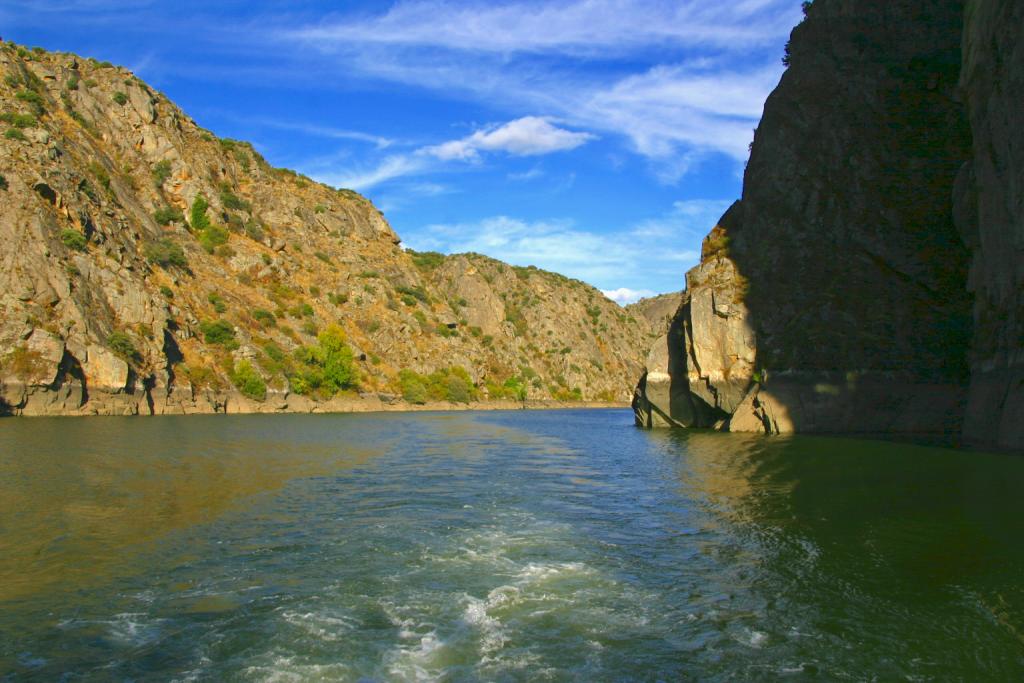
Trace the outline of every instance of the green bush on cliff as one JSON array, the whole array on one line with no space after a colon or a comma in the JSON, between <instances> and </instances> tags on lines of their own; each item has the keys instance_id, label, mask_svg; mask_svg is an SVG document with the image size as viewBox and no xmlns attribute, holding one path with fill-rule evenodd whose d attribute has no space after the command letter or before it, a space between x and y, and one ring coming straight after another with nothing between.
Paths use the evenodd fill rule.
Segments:
<instances>
[{"instance_id":1,"label":"green bush on cliff","mask_svg":"<svg viewBox=\"0 0 1024 683\"><path fill-rule=\"evenodd\" d=\"M199 235L198 240L201 247L208 253L213 253L220 246L226 244L229 238L229 234L227 230L220 226L209 224Z\"/></svg>"},{"instance_id":2,"label":"green bush on cliff","mask_svg":"<svg viewBox=\"0 0 1024 683\"><path fill-rule=\"evenodd\" d=\"M107 337L107 346L117 355L128 362L139 361L140 355L136 348L132 339L128 334L120 331L114 331Z\"/></svg>"},{"instance_id":3,"label":"green bush on cliff","mask_svg":"<svg viewBox=\"0 0 1024 683\"><path fill-rule=\"evenodd\" d=\"M5 131L4 138L21 141L26 141L27 139L23 132L17 128L10 128Z\"/></svg>"},{"instance_id":4,"label":"green bush on cliff","mask_svg":"<svg viewBox=\"0 0 1024 683\"><path fill-rule=\"evenodd\" d=\"M78 251L85 251L87 245L87 241L84 234L77 230L71 228L62 230L60 237L62 242L67 248Z\"/></svg>"},{"instance_id":5,"label":"green bush on cliff","mask_svg":"<svg viewBox=\"0 0 1024 683\"><path fill-rule=\"evenodd\" d=\"M152 170L152 174L154 185L158 188L162 187L173 171L169 160L161 160L155 164Z\"/></svg>"},{"instance_id":6,"label":"green bush on cliff","mask_svg":"<svg viewBox=\"0 0 1024 683\"><path fill-rule=\"evenodd\" d=\"M153 215L154 219L159 225L166 226L173 222L184 222L184 216L180 209L169 206L165 206L156 210Z\"/></svg>"},{"instance_id":7,"label":"green bush on cliff","mask_svg":"<svg viewBox=\"0 0 1024 683\"><path fill-rule=\"evenodd\" d=\"M113 101L119 105L125 105L128 101L128 96L124 93L120 91L116 91L112 97Z\"/></svg>"},{"instance_id":8,"label":"green bush on cliff","mask_svg":"<svg viewBox=\"0 0 1024 683\"><path fill-rule=\"evenodd\" d=\"M358 378L352 351L348 344L343 330L338 325L330 325L318 334L316 345L301 347L295 351L294 356L299 365L289 378L295 392L302 394L315 394L323 398L328 398L343 390L353 388L357 385Z\"/></svg>"},{"instance_id":9,"label":"green bush on cliff","mask_svg":"<svg viewBox=\"0 0 1024 683\"><path fill-rule=\"evenodd\" d=\"M222 346L230 350L238 347L238 343L235 337L235 332L231 324L221 318L213 321L205 321L201 323L200 328L206 343Z\"/></svg>"},{"instance_id":10,"label":"green bush on cliff","mask_svg":"<svg viewBox=\"0 0 1024 683\"><path fill-rule=\"evenodd\" d=\"M25 89L19 91L16 95L17 99L29 105L32 109L36 116L42 116L45 112L45 101L40 94L32 90Z\"/></svg>"},{"instance_id":11,"label":"green bush on cliff","mask_svg":"<svg viewBox=\"0 0 1024 683\"><path fill-rule=\"evenodd\" d=\"M235 363L229 374L229 378L235 386L242 394L251 399L259 401L265 400L267 389L266 384L264 380L248 360L242 360Z\"/></svg>"},{"instance_id":12,"label":"green bush on cliff","mask_svg":"<svg viewBox=\"0 0 1024 683\"><path fill-rule=\"evenodd\" d=\"M196 196L191 206L189 223L192 231L199 233L211 225L206 213L209 206L208 202L202 194Z\"/></svg>"},{"instance_id":13,"label":"green bush on cliff","mask_svg":"<svg viewBox=\"0 0 1024 683\"><path fill-rule=\"evenodd\" d=\"M182 268L187 268L188 262L183 249L181 245L169 238L164 238L146 245L144 253L148 261L153 264L162 267L174 266Z\"/></svg>"}]
</instances>

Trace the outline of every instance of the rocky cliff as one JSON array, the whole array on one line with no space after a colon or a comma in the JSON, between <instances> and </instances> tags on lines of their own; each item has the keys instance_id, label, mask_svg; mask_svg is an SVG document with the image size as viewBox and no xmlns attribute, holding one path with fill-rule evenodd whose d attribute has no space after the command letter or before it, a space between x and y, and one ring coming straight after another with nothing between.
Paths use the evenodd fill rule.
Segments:
<instances>
[{"instance_id":1,"label":"rocky cliff","mask_svg":"<svg viewBox=\"0 0 1024 683\"><path fill-rule=\"evenodd\" d=\"M359 194L318 184L292 171L272 168L248 143L217 138L125 69L72 55L48 53L0 43L0 131L0 340L0 413L59 414L311 410L337 408L347 400L376 405L403 400L626 400L623 388L638 371L648 326L584 283L532 268L517 268L477 255L448 256L407 252L380 212Z\"/></svg>"},{"instance_id":2,"label":"rocky cliff","mask_svg":"<svg viewBox=\"0 0 1024 683\"><path fill-rule=\"evenodd\" d=\"M1024 3L973 0L967 3L961 82L974 140L973 151L958 177L956 214L963 238L973 255L967 288L974 294L974 335L971 350L971 376L964 432L967 441L1024 449L1024 103Z\"/></svg>"},{"instance_id":3,"label":"rocky cliff","mask_svg":"<svg viewBox=\"0 0 1024 683\"><path fill-rule=\"evenodd\" d=\"M687 288L669 331L652 348L634 400L638 424L717 427L736 431L960 434L977 441L1021 446L1021 224L1020 107L1021 61L1019 4L979 1L969 5L949 0L818 0L805 5L806 20L794 29L785 60L790 66L766 103L745 174L742 198L726 212L704 242L701 264L687 274Z\"/></svg>"}]
</instances>

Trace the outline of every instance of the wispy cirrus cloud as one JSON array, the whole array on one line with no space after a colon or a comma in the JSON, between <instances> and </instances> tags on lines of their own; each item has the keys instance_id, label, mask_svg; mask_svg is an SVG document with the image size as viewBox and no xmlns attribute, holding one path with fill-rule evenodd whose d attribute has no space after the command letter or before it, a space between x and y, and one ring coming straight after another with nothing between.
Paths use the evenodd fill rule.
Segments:
<instances>
[{"instance_id":1,"label":"wispy cirrus cloud","mask_svg":"<svg viewBox=\"0 0 1024 683\"><path fill-rule=\"evenodd\" d=\"M621 53L655 44L685 43L729 48L738 44L764 43L788 27L774 10L781 4L774 0L744 0L728 3L686 1L667 3L654 0L577 0L573 2L524 2L469 6L433 0L396 3L386 13L357 20L346 17L288 30L290 36L338 50L354 43L394 46L442 48L447 50L505 54L518 52L584 55Z\"/></svg>"},{"instance_id":2,"label":"wispy cirrus cloud","mask_svg":"<svg viewBox=\"0 0 1024 683\"><path fill-rule=\"evenodd\" d=\"M741 0L730 3L711 3L689 0L667 3L648 0L585 0L484 5L419 0L398 3L383 13L355 18L349 16L278 30L274 37L338 61L365 78L389 81L536 113L539 118L552 117L589 131L623 137L632 151L649 160L655 177L664 184L676 183L708 154L723 154L742 163L765 99L783 71L775 51L799 16L799 7L787 0ZM454 156L472 149L454 140L437 152ZM574 66L599 59L608 67L595 74Z\"/></svg>"}]
</instances>

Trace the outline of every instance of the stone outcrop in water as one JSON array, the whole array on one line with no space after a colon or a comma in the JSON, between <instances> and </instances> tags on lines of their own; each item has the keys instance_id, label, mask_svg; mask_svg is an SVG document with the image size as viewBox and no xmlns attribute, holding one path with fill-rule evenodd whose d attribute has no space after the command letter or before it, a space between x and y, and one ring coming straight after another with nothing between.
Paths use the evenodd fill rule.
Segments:
<instances>
[{"instance_id":1,"label":"stone outcrop in water","mask_svg":"<svg viewBox=\"0 0 1024 683\"><path fill-rule=\"evenodd\" d=\"M464 369L476 397L535 402L547 400L626 401L628 384L639 371L650 325L581 282L534 268L518 268L475 254L448 256L407 252L380 212L363 196L316 183L292 171L273 168L247 143L215 137L125 69L88 59L0 43L0 332L0 414L107 414L332 410L349 400L374 408L403 400L402 370L428 375L455 366ZM304 375L316 362L317 334L333 325L340 326L352 350L360 394L330 398ZM445 376L433 385L456 386L449 395L468 398L461 377Z\"/></svg>"},{"instance_id":2,"label":"stone outcrop in water","mask_svg":"<svg viewBox=\"0 0 1024 683\"><path fill-rule=\"evenodd\" d=\"M1024 247L1021 125L1022 63L1020 3L963 2L923 0L816 0L787 48L790 67L767 101L746 171L742 198L724 215L705 242L701 264L687 275L687 288L668 335L653 348L633 401L639 425L665 424L774 432L963 433L971 441L1024 446L1024 362L1021 301Z\"/></svg>"}]
</instances>

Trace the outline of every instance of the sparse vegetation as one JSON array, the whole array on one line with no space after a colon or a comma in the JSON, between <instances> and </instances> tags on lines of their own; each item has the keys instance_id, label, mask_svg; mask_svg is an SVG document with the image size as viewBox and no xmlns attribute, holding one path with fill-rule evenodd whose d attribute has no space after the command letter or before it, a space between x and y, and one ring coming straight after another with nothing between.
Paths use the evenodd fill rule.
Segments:
<instances>
[{"instance_id":1,"label":"sparse vegetation","mask_svg":"<svg viewBox=\"0 0 1024 683\"><path fill-rule=\"evenodd\" d=\"M235 332L231 324L221 318L216 320L201 322L200 328L203 334L205 343L221 346L230 350L237 348L238 344Z\"/></svg>"},{"instance_id":2,"label":"sparse vegetation","mask_svg":"<svg viewBox=\"0 0 1024 683\"><path fill-rule=\"evenodd\" d=\"M119 331L114 331L107 337L107 346L117 355L129 363L140 361L141 357L131 337L126 333Z\"/></svg>"},{"instance_id":3,"label":"sparse vegetation","mask_svg":"<svg viewBox=\"0 0 1024 683\"><path fill-rule=\"evenodd\" d=\"M171 266L182 268L188 268L188 263L187 258L181 245L169 238L163 238L157 241L149 243L145 248L144 253L148 261L152 264L165 268Z\"/></svg>"},{"instance_id":4,"label":"sparse vegetation","mask_svg":"<svg viewBox=\"0 0 1024 683\"><path fill-rule=\"evenodd\" d=\"M227 183L221 183L220 188L220 199L222 204L226 209L233 210L240 210L248 212L252 209L251 203L238 197Z\"/></svg>"},{"instance_id":5,"label":"sparse vegetation","mask_svg":"<svg viewBox=\"0 0 1024 683\"><path fill-rule=\"evenodd\" d=\"M16 93L16 98L25 103L31 108L36 116L41 116L46 112L44 98L38 93L33 90L23 89Z\"/></svg>"},{"instance_id":6,"label":"sparse vegetation","mask_svg":"<svg viewBox=\"0 0 1024 683\"><path fill-rule=\"evenodd\" d=\"M154 220L160 225L166 226L173 222L184 223L184 216L180 209L169 206L165 206L156 210L153 215Z\"/></svg>"},{"instance_id":7,"label":"sparse vegetation","mask_svg":"<svg viewBox=\"0 0 1024 683\"><path fill-rule=\"evenodd\" d=\"M213 306L215 311L219 314L226 312L227 306L223 298L218 293L210 293L207 298L208 302Z\"/></svg>"},{"instance_id":8,"label":"sparse vegetation","mask_svg":"<svg viewBox=\"0 0 1024 683\"><path fill-rule=\"evenodd\" d=\"M119 105L124 106L128 101L128 96L124 92L118 91L112 95L112 100Z\"/></svg>"},{"instance_id":9,"label":"sparse vegetation","mask_svg":"<svg viewBox=\"0 0 1024 683\"><path fill-rule=\"evenodd\" d=\"M61 240L65 247L77 251L85 251L87 244L87 240L84 234L77 230L69 228L63 230L60 236Z\"/></svg>"},{"instance_id":10,"label":"sparse vegetation","mask_svg":"<svg viewBox=\"0 0 1024 683\"><path fill-rule=\"evenodd\" d=\"M167 160L161 160L154 165L152 171L152 175L154 183L157 188L161 188L172 173L172 168L170 162Z\"/></svg>"},{"instance_id":11,"label":"sparse vegetation","mask_svg":"<svg viewBox=\"0 0 1024 683\"><path fill-rule=\"evenodd\" d=\"M13 127L6 130L4 136L7 139L22 141L26 141L27 139L23 132L19 129Z\"/></svg>"}]
</instances>

